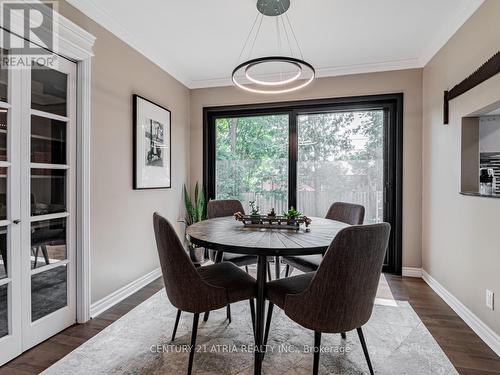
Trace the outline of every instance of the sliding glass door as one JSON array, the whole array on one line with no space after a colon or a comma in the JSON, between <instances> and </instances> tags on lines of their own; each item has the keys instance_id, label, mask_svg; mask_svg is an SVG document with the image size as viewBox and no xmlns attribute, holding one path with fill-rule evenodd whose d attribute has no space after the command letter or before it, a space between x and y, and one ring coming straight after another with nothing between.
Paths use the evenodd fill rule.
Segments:
<instances>
[{"instance_id":1,"label":"sliding glass door","mask_svg":"<svg viewBox=\"0 0 500 375\"><path fill-rule=\"evenodd\" d=\"M324 217L331 204L338 201L356 203L365 206L365 223L389 222L393 228L385 265L385 271L401 273L402 151L402 93L364 97L215 108L204 108L204 188L209 199L237 199L242 201L245 210L249 210L249 203L255 201L263 215L273 208L279 214L293 206L306 215L314 217Z\"/></svg>"},{"instance_id":2,"label":"sliding glass door","mask_svg":"<svg viewBox=\"0 0 500 375\"><path fill-rule=\"evenodd\" d=\"M298 146L297 179L297 206L299 210L311 216L324 217L331 203L339 201L362 204L365 208L365 223L374 223L383 221L384 217L383 193L384 179L384 110L379 110L361 111L335 112L300 114L297 118Z\"/></svg>"},{"instance_id":3,"label":"sliding glass door","mask_svg":"<svg viewBox=\"0 0 500 375\"><path fill-rule=\"evenodd\" d=\"M261 212L268 212L272 208L280 212L288 208L288 137L289 115L276 114L276 115L216 118L216 180L215 199L238 199L246 206L251 200L260 208Z\"/></svg>"}]
</instances>

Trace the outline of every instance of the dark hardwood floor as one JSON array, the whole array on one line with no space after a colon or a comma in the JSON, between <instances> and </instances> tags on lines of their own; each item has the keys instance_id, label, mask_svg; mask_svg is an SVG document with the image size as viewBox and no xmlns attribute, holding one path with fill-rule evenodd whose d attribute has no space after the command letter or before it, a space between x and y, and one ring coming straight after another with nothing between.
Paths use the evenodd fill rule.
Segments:
<instances>
[{"instance_id":1,"label":"dark hardwood floor","mask_svg":"<svg viewBox=\"0 0 500 375\"><path fill-rule=\"evenodd\" d=\"M428 329L457 369L460 374L475 374L479 375L494 374L500 374L500 358L465 324L443 300L421 279L385 275L395 299L409 301L412 306ZM72 326L28 351L0 368L0 374L18 375L37 374L44 370L92 337L158 291L164 286L161 277L91 321L85 324Z\"/></svg>"}]
</instances>

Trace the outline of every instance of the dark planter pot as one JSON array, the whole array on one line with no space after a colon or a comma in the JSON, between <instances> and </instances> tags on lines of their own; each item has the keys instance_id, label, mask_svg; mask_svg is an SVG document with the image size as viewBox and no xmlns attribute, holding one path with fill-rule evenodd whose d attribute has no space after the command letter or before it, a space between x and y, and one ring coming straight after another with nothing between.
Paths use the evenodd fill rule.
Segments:
<instances>
[{"instance_id":1,"label":"dark planter pot","mask_svg":"<svg viewBox=\"0 0 500 375\"><path fill-rule=\"evenodd\" d=\"M256 216L251 218L251 223L254 224L260 224L261 221L260 216Z\"/></svg>"},{"instance_id":2,"label":"dark planter pot","mask_svg":"<svg viewBox=\"0 0 500 375\"><path fill-rule=\"evenodd\" d=\"M206 249L203 247L194 247L190 246L189 249L189 254L191 259L193 263L198 264L203 264L206 260Z\"/></svg>"}]
</instances>

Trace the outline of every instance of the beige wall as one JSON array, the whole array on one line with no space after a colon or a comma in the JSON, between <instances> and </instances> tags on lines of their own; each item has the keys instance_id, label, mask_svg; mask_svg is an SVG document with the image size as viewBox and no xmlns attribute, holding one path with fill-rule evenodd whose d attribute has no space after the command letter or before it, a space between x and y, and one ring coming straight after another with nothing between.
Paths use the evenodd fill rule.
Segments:
<instances>
[{"instance_id":1,"label":"beige wall","mask_svg":"<svg viewBox=\"0 0 500 375\"><path fill-rule=\"evenodd\" d=\"M191 91L190 117L191 125L191 144L190 179L192 183L202 180L202 109L206 106L215 106L254 103L269 101L281 101L339 97L374 94L404 92L404 137L403 216L403 267L421 267L421 146L422 104L422 73L420 69L356 75L317 79L310 87L293 94L278 96L267 96L248 94L234 87L199 89Z\"/></svg>"},{"instance_id":2,"label":"beige wall","mask_svg":"<svg viewBox=\"0 0 500 375\"><path fill-rule=\"evenodd\" d=\"M157 210L174 222L178 220L181 208L181 186L187 180L189 127L189 90L139 53L66 3L61 3L59 9L62 14L97 37L94 49L95 56L92 63L91 196L91 276L92 302L95 302L153 270L159 266L152 229L152 213ZM132 190L132 93L139 94L164 106L172 111L172 189L136 191Z\"/></svg>"},{"instance_id":3,"label":"beige wall","mask_svg":"<svg viewBox=\"0 0 500 375\"><path fill-rule=\"evenodd\" d=\"M423 84L424 111L423 148L423 268L498 334L500 334L500 309L489 311L485 305L485 288L500 293L500 249L498 239L500 200L459 195L460 182L461 118L500 99L500 74L450 102L450 125L443 126L442 119L443 91L458 83L500 49L500 0L487 0L438 53L424 69Z\"/></svg>"}]
</instances>

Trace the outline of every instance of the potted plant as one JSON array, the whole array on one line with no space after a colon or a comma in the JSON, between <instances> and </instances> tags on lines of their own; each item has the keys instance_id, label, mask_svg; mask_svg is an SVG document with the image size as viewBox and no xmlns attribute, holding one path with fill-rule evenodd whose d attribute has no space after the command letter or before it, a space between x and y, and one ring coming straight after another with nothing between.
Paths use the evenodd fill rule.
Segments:
<instances>
[{"instance_id":1,"label":"potted plant","mask_svg":"<svg viewBox=\"0 0 500 375\"><path fill-rule=\"evenodd\" d=\"M196 182L193 197L191 197L185 184L183 188L183 198L185 210L185 217L182 221L186 225L186 229L191 225L206 219L206 204L203 189L200 189L198 182ZM203 263L206 258L206 252L204 248L197 247L187 242L187 247L188 247L190 256L193 262L198 263Z\"/></svg>"},{"instance_id":2,"label":"potted plant","mask_svg":"<svg viewBox=\"0 0 500 375\"><path fill-rule=\"evenodd\" d=\"M255 224L259 224L260 222L260 218L261 216L259 212L259 206L256 205L255 201L249 201L249 206L250 204L251 211L250 215L252 219L252 223Z\"/></svg>"},{"instance_id":3,"label":"potted plant","mask_svg":"<svg viewBox=\"0 0 500 375\"><path fill-rule=\"evenodd\" d=\"M287 219L287 224L292 225L296 225L296 219L300 217L303 214L292 207L288 210L289 211L283 212L283 216Z\"/></svg>"}]
</instances>

